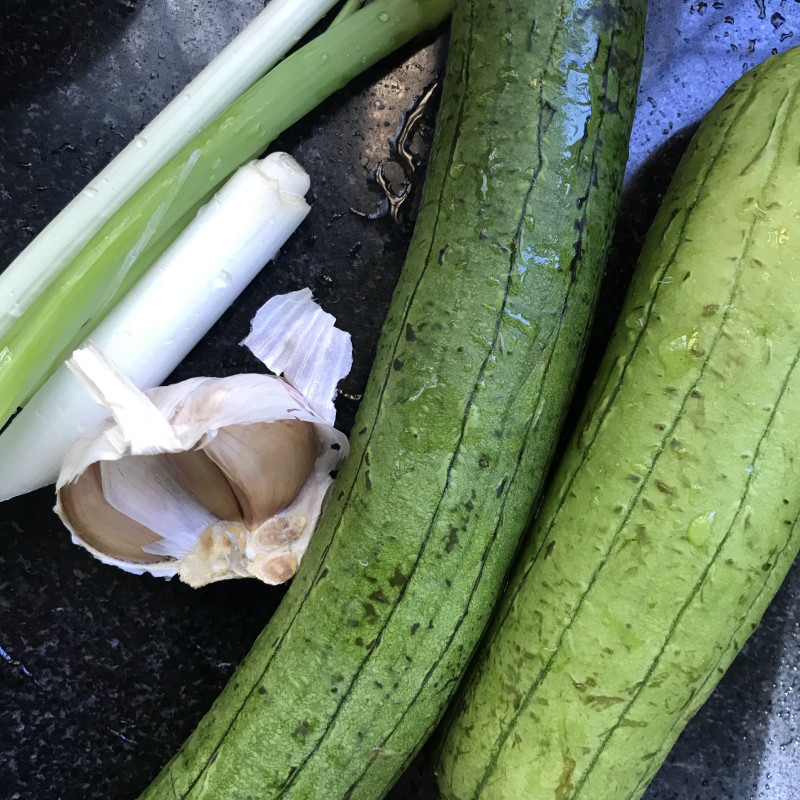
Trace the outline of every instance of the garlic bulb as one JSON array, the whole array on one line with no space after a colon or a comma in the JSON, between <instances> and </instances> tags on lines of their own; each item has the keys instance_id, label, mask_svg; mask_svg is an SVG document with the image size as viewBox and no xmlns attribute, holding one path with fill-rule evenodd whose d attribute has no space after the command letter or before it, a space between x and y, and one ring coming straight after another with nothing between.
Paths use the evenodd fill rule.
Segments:
<instances>
[{"instance_id":1,"label":"garlic bulb","mask_svg":"<svg viewBox=\"0 0 800 800\"><path fill-rule=\"evenodd\" d=\"M347 438L333 427L335 385L349 371L352 362L350 336L334 327L334 318L320 310L308 289L273 298L261 309L245 342L270 368L284 375L245 374L221 378L196 378L141 393L93 344L76 351L68 364L112 417L76 441L67 454L56 487L56 510L76 542L104 561L132 572L179 577L193 587L228 578L253 576L273 585L293 576L313 533L331 477L348 450ZM313 402L296 387L304 387Z\"/></svg>"}]
</instances>

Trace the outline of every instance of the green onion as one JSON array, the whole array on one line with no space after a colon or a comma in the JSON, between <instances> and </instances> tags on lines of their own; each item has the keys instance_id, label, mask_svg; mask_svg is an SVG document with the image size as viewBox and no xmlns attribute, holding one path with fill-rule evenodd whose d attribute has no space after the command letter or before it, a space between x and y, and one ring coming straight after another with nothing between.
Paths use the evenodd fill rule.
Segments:
<instances>
[{"instance_id":1,"label":"green onion","mask_svg":"<svg viewBox=\"0 0 800 800\"><path fill-rule=\"evenodd\" d=\"M453 0L375 0L285 59L182 148L109 219L72 262L52 282L0 340L0 426L32 395L60 362L93 329L180 232L201 205L234 170L263 151L274 138L358 74L423 31L439 24L450 12Z\"/></svg>"},{"instance_id":2,"label":"green onion","mask_svg":"<svg viewBox=\"0 0 800 800\"><path fill-rule=\"evenodd\" d=\"M340 10L330 25L332 26L337 24L345 19L357 10L362 7L364 0L345 0L345 2Z\"/></svg>"},{"instance_id":3,"label":"green onion","mask_svg":"<svg viewBox=\"0 0 800 800\"><path fill-rule=\"evenodd\" d=\"M91 340L139 390L157 386L170 374L291 235L310 210L304 198L309 186L309 177L291 156L281 152L242 166L181 233L162 256L92 333ZM108 412L94 400L66 366L62 363L0 435L0 501L55 482L70 445L106 418Z\"/></svg>"},{"instance_id":4,"label":"green onion","mask_svg":"<svg viewBox=\"0 0 800 800\"><path fill-rule=\"evenodd\" d=\"M196 134L279 61L299 39L335 5L338 0L271 0L260 14L104 169L71 201L0 275L0 335L4 334L51 280L69 263L109 217L191 137Z\"/></svg>"}]
</instances>

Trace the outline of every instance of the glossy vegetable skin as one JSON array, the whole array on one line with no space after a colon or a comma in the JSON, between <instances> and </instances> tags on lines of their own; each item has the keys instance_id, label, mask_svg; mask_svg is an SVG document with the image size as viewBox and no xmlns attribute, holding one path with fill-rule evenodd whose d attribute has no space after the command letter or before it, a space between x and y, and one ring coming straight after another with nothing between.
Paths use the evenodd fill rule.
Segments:
<instances>
[{"instance_id":1,"label":"glossy vegetable skin","mask_svg":"<svg viewBox=\"0 0 800 800\"><path fill-rule=\"evenodd\" d=\"M532 514L580 359L613 224L626 156L643 45L644 2L623 2L617 6L581 2L555 7L546 2L457 2L437 134L417 226L381 337L374 367L354 428L351 447L314 540L281 607L200 727L144 796L195 798L378 798L385 793L437 723L486 624L521 533Z\"/></svg>"},{"instance_id":2,"label":"glossy vegetable skin","mask_svg":"<svg viewBox=\"0 0 800 800\"><path fill-rule=\"evenodd\" d=\"M446 736L437 768L442 794L448 800L580 800L639 798L685 724L707 697L758 622L800 547L800 461L796 458L800 412L800 325L800 256L794 242L800 229L800 48L773 57L740 79L708 114L679 167L645 243L630 292L581 421L544 500L542 509Z\"/></svg>"}]
</instances>

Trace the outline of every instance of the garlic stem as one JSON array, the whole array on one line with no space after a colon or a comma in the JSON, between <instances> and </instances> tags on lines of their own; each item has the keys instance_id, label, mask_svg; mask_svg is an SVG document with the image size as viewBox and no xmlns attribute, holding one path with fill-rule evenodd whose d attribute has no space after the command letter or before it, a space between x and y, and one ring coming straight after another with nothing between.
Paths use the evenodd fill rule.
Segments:
<instances>
[{"instance_id":1,"label":"garlic stem","mask_svg":"<svg viewBox=\"0 0 800 800\"><path fill-rule=\"evenodd\" d=\"M94 331L91 338L140 390L160 384L204 335L250 281L275 254L309 212L304 196L310 186L308 176L291 156L277 152L241 168L210 201L162 257ZM107 411L92 401L81 382L62 364L0 436L0 501L54 482L67 449L76 438L105 418Z\"/></svg>"}]
</instances>

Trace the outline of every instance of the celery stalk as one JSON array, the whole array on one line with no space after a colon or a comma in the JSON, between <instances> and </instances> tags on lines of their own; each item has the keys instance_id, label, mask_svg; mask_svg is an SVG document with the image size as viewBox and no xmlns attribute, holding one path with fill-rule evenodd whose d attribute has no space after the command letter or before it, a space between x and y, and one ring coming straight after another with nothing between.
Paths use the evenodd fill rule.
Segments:
<instances>
[{"instance_id":1,"label":"celery stalk","mask_svg":"<svg viewBox=\"0 0 800 800\"><path fill-rule=\"evenodd\" d=\"M4 334L41 291L69 262L119 207L179 149L181 143L197 133L270 69L335 5L337 0L270 0L262 12L93 179L46 227L0 275L0 335Z\"/></svg>"},{"instance_id":2,"label":"celery stalk","mask_svg":"<svg viewBox=\"0 0 800 800\"><path fill-rule=\"evenodd\" d=\"M352 14L280 63L180 150L118 210L0 340L0 426L35 392L63 359L85 337L165 249L200 206L234 170L263 151L274 138L358 74L423 31L436 26L448 16L453 0L376 0Z\"/></svg>"}]
</instances>

